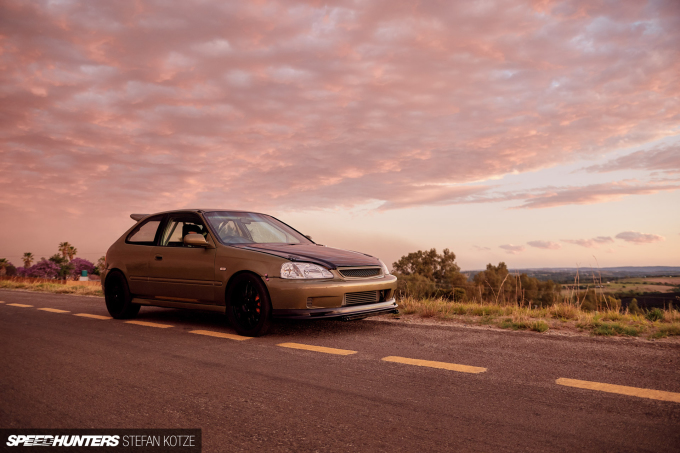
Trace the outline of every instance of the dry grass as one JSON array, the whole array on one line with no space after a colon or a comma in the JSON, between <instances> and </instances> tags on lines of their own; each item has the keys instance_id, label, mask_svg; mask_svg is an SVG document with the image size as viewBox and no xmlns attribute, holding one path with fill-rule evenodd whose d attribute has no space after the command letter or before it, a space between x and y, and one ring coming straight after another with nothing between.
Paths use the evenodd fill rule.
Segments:
<instances>
[{"instance_id":1,"label":"dry grass","mask_svg":"<svg viewBox=\"0 0 680 453\"><path fill-rule=\"evenodd\" d=\"M466 302L453 302L443 299L420 299L406 297L399 300L399 304L401 315L455 322L471 323L485 325L491 325L506 329L521 330L530 330L543 333L548 330L570 330L576 332L580 331L602 336L645 336L651 339L663 338L680 334L680 312L674 309L664 310L662 320L652 321L644 314L637 315L619 311L614 309L597 312L584 311L574 304L561 303L545 308L536 308L490 303Z\"/></svg>"},{"instance_id":2,"label":"dry grass","mask_svg":"<svg viewBox=\"0 0 680 453\"><path fill-rule=\"evenodd\" d=\"M69 294L95 296L99 296L103 297L103 293L100 285L96 286L86 285L88 286L76 285L66 285L58 283L34 282L27 282L8 280L0 280L0 288L5 289L19 289L32 291L53 293L60 294Z\"/></svg>"}]
</instances>

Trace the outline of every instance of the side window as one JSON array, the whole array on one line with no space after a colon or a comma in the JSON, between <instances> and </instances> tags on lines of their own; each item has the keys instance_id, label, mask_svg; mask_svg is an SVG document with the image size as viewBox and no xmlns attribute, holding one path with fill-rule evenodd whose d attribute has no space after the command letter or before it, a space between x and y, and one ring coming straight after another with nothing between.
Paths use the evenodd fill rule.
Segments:
<instances>
[{"instance_id":1,"label":"side window","mask_svg":"<svg viewBox=\"0 0 680 453\"><path fill-rule=\"evenodd\" d=\"M128 243L139 245L146 245L150 246L154 245L157 232L163 218L162 214L161 216L156 216L146 220L139 225L131 232L126 241Z\"/></svg>"},{"instance_id":2,"label":"side window","mask_svg":"<svg viewBox=\"0 0 680 453\"><path fill-rule=\"evenodd\" d=\"M167 247L189 247L184 244L183 239L187 234L200 234L207 238L207 230L200 219L194 216L189 217L183 216L185 217L171 217L168 222L162 237L160 245Z\"/></svg>"}]
</instances>

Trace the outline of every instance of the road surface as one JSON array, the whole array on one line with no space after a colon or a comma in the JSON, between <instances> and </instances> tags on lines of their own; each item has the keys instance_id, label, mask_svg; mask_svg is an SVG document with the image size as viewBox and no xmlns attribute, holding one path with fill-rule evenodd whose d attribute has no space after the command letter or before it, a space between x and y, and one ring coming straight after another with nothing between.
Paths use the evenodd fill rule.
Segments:
<instances>
[{"instance_id":1,"label":"road surface","mask_svg":"<svg viewBox=\"0 0 680 453\"><path fill-rule=\"evenodd\" d=\"M239 338L219 314L143 307L134 323L110 319L101 298L0 290L0 428L202 428L203 451L566 451L680 451L680 346L676 343L547 335L530 332L495 331L452 326L408 325L369 319L357 321L277 322L266 337L250 339Z\"/></svg>"}]
</instances>

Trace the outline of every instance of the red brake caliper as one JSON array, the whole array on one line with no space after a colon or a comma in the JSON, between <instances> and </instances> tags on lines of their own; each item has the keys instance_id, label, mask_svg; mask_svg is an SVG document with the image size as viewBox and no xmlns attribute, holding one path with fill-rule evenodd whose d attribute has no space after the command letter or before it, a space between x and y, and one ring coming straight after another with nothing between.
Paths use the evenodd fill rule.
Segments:
<instances>
[{"instance_id":1,"label":"red brake caliper","mask_svg":"<svg viewBox=\"0 0 680 453\"><path fill-rule=\"evenodd\" d=\"M259 301L259 295L257 295L255 299L256 302L257 300L257 305L256 312L259 313L260 313L260 309L261 303Z\"/></svg>"}]
</instances>

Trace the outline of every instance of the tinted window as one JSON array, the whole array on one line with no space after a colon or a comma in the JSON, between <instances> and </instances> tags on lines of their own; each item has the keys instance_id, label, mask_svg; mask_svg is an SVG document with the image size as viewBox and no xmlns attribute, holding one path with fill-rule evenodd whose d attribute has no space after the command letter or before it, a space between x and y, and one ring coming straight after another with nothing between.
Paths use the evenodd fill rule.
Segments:
<instances>
[{"instance_id":1,"label":"tinted window","mask_svg":"<svg viewBox=\"0 0 680 453\"><path fill-rule=\"evenodd\" d=\"M156 234L162 220L163 216L156 216L144 221L134 229L128 237L127 242L130 243L142 245L154 245Z\"/></svg>"}]
</instances>

